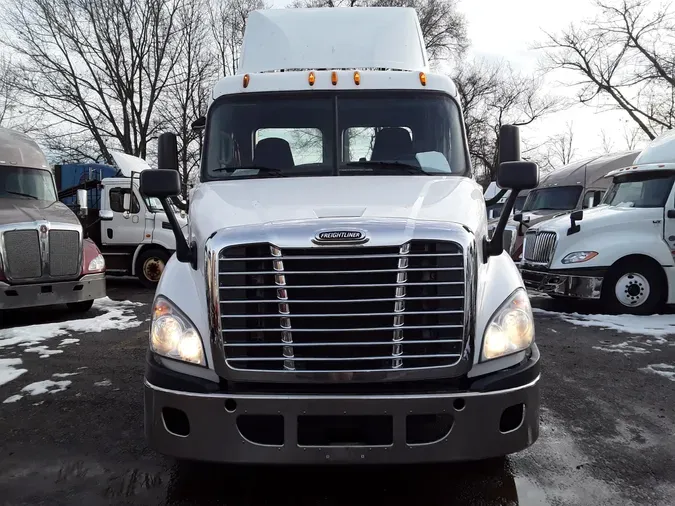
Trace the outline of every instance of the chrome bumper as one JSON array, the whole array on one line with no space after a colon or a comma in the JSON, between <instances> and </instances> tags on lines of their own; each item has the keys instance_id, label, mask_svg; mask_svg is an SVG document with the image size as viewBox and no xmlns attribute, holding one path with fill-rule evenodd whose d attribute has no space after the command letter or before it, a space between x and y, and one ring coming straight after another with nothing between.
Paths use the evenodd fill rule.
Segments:
<instances>
[{"instance_id":1,"label":"chrome bumper","mask_svg":"<svg viewBox=\"0 0 675 506\"><path fill-rule=\"evenodd\" d=\"M84 275L76 281L56 282L52 283L46 282L22 285L11 285L0 281L0 310L4 310L79 302L92 300L106 296L106 290L105 273Z\"/></svg>"},{"instance_id":2,"label":"chrome bumper","mask_svg":"<svg viewBox=\"0 0 675 506\"><path fill-rule=\"evenodd\" d=\"M584 276L563 274L556 272L532 270L522 266L520 268L521 276L526 287L545 293L550 294L582 299L600 299L603 280L603 277Z\"/></svg>"},{"instance_id":3,"label":"chrome bumper","mask_svg":"<svg viewBox=\"0 0 675 506\"><path fill-rule=\"evenodd\" d=\"M470 392L418 395L253 395L183 392L161 388L145 380L145 435L150 446L161 453L184 459L229 463L306 464L363 463L421 463L477 460L498 457L523 450L535 442L539 433L539 375L532 382L513 388L488 392ZM340 425L350 418L359 430L376 419L382 423L370 429L375 441L332 444L307 442L307 438L325 429L322 423ZM500 423L509 407L518 412L509 429L502 430ZM439 434L430 428L440 416L451 421ZM246 421L257 425L259 440L250 435L245 428ZM413 430L432 440L421 442L411 439ZM277 441L264 440L276 433Z\"/></svg>"}]
</instances>

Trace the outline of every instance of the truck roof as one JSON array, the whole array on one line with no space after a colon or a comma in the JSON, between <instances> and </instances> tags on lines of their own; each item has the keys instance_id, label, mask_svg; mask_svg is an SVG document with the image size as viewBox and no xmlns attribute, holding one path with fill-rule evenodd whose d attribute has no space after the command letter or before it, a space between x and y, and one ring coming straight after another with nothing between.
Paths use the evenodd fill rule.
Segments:
<instances>
[{"instance_id":1,"label":"truck roof","mask_svg":"<svg viewBox=\"0 0 675 506\"><path fill-rule=\"evenodd\" d=\"M0 127L0 166L5 165L42 169L51 169L44 154L36 142L28 136L18 131Z\"/></svg>"},{"instance_id":2,"label":"truck roof","mask_svg":"<svg viewBox=\"0 0 675 506\"><path fill-rule=\"evenodd\" d=\"M675 130L668 130L657 137L648 144L633 161L632 165L615 170L607 174L608 178L613 176L627 171L634 172L638 171L643 172L650 171L675 170Z\"/></svg>"},{"instance_id":3,"label":"truck roof","mask_svg":"<svg viewBox=\"0 0 675 506\"><path fill-rule=\"evenodd\" d=\"M607 173L616 169L630 165L639 153L639 151L623 151L604 155L593 156L575 161L555 170L542 181L538 188L543 188L555 186L584 185L588 187L599 186L606 187L609 182L602 182Z\"/></svg>"},{"instance_id":4,"label":"truck roof","mask_svg":"<svg viewBox=\"0 0 675 506\"><path fill-rule=\"evenodd\" d=\"M249 14L243 40L238 70L239 74L281 71L330 69L380 69L418 71L426 72L428 68L428 59L422 33L416 12L412 7L354 7L341 9L327 8L307 8L255 10Z\"/></svg>"},{"instance_id":5,"label":"truck roof","mask_svg":"<svg viewBox=\"0 0 675 506\"><path fill-rule=\"evenodd\" d=\"M223 95L239 93L323 90L388 89L423 89L441 91L456 97L456 87L448 76L428 73L429 64L423 36L416 11L407 7L354 7L350 8L302 8L254 10L249 15L243 41L237 75L222 78L214 88L211 100Z\"/></svg>"}]
</instances>

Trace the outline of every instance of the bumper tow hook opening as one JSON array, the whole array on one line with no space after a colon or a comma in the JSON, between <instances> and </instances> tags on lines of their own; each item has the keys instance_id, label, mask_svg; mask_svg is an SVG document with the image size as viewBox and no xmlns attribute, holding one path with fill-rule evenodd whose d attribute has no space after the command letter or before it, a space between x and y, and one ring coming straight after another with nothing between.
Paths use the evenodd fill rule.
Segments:
<instances>
[{"instance_id":1,"label":"bumper tow hook opening","mask_svg":"<svg viewBox=\"0 0 675 506\"><path fill-rule=\"evenodd\" d=\"M500 432L504 434L511 432L519 428L523 423L525 416L525 404L521 403L505 408L500 419Z\"/></svg>"},{"instance_id":2,"label":"bumper tow hook opening","mask_svg":"<svg viewBox=\"0 0 675 506\"><path fill-rule=\"evenodd\" d=\"M185 412L176 408L164 407L162 410L162 416L166 430L174 435L182 437L187 437L190 432L190 426L188 418Z\"/></svg>"},{"instance_id":3,"label":"bumper tow hook opening","mask_svg":"<svg viewBox=\"0 0 675 506\"><path fill-rule=\"evenodd\" d=\"M462 411L465 407L465 400L462 398L458 398L453 401L453 406L456 411Z\"/></svg>"},{"instance_id":4,"label":"bumper tow hook opening","mask_svg":"<svg viewBox=\"0 0 675 506\"><path fill-rule=\"evenodd\" d=\"M237 402L233 399L226 399L224 405L225 409L228 413L232 413L236 411L237 407Z\"/></svg>"},{"instance_id":5,"label":"bumper tow hook opening","mask_svg":"<svg viewBox=\"0 0 675 506\"><path fill-rule=\"evenodd\" d=\"M426 415L408 415L406 418L406 443L412 446L417 445L431 444L445 439L449 434L454 424L454 419L452 415L446 414L428 414Z\"/></svg>"}]
</instances>

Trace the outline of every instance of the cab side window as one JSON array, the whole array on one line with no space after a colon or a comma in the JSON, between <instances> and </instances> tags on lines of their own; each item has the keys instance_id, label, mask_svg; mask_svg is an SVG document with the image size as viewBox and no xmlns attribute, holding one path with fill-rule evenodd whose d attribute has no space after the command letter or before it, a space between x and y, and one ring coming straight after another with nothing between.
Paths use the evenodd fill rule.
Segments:
<instances>
[{"instance_id":1,"label":"cab side window","mask_svg":"<svg viewBox=\"0 0 675 506\"><path fill-rule=\"evenodd\" d=\"M130 189L126 188L112 188L109 193L110 203L110 207L113 212L124 213L124 195L130 193ZM139 203L134 194L132 192L131 207L130 213L134 214L139 213L140 209Z\"/></svg>"}]
</instances>

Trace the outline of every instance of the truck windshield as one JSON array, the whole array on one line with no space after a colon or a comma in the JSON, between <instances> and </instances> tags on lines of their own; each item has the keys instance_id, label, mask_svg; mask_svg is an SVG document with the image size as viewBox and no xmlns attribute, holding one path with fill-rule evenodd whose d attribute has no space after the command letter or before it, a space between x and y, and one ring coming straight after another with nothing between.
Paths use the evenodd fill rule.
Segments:
<instances>
[{"instance_id":1,"label":"truck windshield","mask_svg":"<svg viewBox=\"0 0 675 506\"><path fill-rule=\"evenodd\" d=\"M611 206L622 207L649 208L660 208L665 205L675 179L675 172L644 172L618 176L613 179L613 183L602 202Z\"/></svg>"},{"instance_id":2,"label":"truck windshield","mask_svg":"<svg viewBox=\"0 0 675 506\"><path fill-rule=\"evenodd\" d=\"M522 210L524 205L527 198L527 196L519 196L518 198L517 196L514 206L514 215Z\"/></svg>"},{"instance_id":3,"label":"truck windshield","mask_svg":"<svg viewBox=\"0 0 675 506\"><path fill-rule=\"evenodd\" d=\"M2 166L0 169L0 198L6 198L36 200L52 202L56 201L56 192L53 178L51 172L47 170L9 166Z\"/></svg>"},{"instance_id":4,"label":"truck windshield","mask_svg":"<svg viewBox=\"0 0 675 506\"><path fill-rule=\"evenodd\" d=\"M551 210L571 210L576 207L583 187L579 185L571 186L556 187L534 190L530 192L523 207L522 211Z\"/></svg>"},{"instance_id":5,"label":"truck windshield","mask_svg":"<svg viewBox=\"0 0 675 506\"><path fill-rule=\"evenodd\" d=\"M443 94L431 92L378 91L352 92L309 92L286 94L264 94L222 97L211 107L208 115L205 153L201 175L206 180L275 177L382 175L434 175L467 176L469 170L459 109L454 100Z\"/></svg>"}]
</instances>

